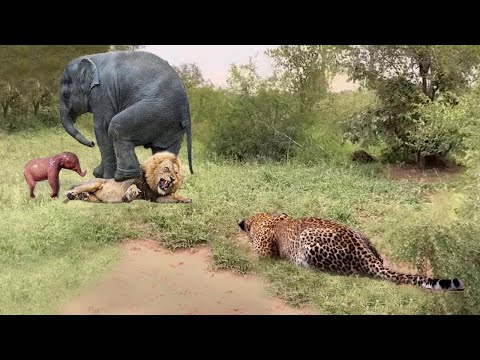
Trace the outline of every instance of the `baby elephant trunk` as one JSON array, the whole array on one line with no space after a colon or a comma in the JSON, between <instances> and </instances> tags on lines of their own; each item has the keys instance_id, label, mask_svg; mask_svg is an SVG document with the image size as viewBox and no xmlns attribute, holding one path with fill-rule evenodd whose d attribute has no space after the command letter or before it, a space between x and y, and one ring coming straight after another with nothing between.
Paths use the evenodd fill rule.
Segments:
<instances>
[{"instance_id":1,"label":"baby elephant trunk","mask_svg":"<svg viewBox=\"0 0 480 360\"><path fill-rule=\"evenodd\" d=\"M87 171L83 171L82 173L80 166L81 165L78 165L75 167L75 171L82 177L84 177L86 175Z\"/></svg>"}]
</instances>

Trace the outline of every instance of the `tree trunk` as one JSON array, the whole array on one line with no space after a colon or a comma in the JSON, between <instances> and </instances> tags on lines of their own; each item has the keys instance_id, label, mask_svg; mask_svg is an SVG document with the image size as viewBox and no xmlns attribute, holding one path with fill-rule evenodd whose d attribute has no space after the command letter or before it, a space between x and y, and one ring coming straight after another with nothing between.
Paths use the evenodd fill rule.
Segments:
<instances>
[{"instance_id":1,"label":"tree trunk","mask_svg":"<svg viewBox=\"0 0 480 360\"><path fill-rule=\"evenodd\" d=\"M40 104L38 103L34 103L34 116L37 116L40 106Z\"/></svg>"},{"instance_id":2,"label":"tree trunk","mask_svg":"<svg viewBox=\"0 0 480 360\"><path fill-rule=\"evenodd\" d=\"M427 65L426 67L422 61L420 61L419 66L420 75L422 79L422 90L424 94L433 100L429 94L427 80L427 76L429 68Z\"/></svg>"}]
</instances>

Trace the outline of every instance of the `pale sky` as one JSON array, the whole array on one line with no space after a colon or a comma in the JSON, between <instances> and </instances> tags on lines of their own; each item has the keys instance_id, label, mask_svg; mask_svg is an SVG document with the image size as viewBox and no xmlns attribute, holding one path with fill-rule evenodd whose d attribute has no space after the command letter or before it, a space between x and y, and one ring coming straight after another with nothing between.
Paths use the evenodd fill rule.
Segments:
<instances>
[{"instance_id":1,"label":"pale sky","mask_svg":"<svg viewBox=\"0 0 480 360\"><path fill-rule=\"evenodd\" d=\"M183 63L196 63L200 68L205 79L210 79L214 85L221 86L226 86L226 81L228 74L228 70L231 64L244 64L248 63L250 57L256 59L258 74L264 77L272 74L272 64L270 58L264 54L265 50L276 47L276 45L146 45L142 50L156 54L171 64L177 66ZM356 87L351 83L346 82L346 77L342 76L338 76L332 83L332 90L337 91L354 89Z\"/></svg>"}]
</instances>

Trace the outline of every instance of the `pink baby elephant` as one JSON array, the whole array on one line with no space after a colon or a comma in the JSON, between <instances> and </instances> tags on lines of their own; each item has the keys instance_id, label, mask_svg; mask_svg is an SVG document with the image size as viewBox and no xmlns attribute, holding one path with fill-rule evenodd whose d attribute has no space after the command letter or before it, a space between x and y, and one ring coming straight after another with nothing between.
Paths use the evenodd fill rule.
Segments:
<instances>
[{"instance_id":1,"label":"pink baby elephant","mask_svg":"<svg viewBox=\"0 0 480 360\"><path fill-rule=\"evenodd\" d=\"M30 160L24 167L24 175L30 189L30 197L35 198L34 191L37 181L42 181L47 180L52 190L50 196L53 198L58 196L59 188L59 171L64 168L77 172L80 176L84 177L87 173L81 171L80 163L78 158L74 153L68 152L64 152L54 156Z\"/></svg>"}]
</instances>

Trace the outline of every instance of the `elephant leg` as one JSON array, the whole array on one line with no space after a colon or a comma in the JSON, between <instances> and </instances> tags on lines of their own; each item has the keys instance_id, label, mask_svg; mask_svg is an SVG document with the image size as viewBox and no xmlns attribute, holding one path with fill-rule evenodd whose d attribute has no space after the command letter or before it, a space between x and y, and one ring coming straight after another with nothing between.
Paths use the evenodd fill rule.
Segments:
<instances>
[{"instance_id":1,"label":"elephant leg","mask_svg":"<svg viewBox=\"0 0 480 360\"><path fill-rule=\"evenodd\" d=\"M110 123L108 131L109 136L112 140L116 157L116 161L117 167L115 172L114 179L118 182L141 177L141 171L139 162L135 152L135 144L131 138L141 138L142 135L137 134L141 125L138 120L142 119L141 106L135 105L126 109L113 117ZM148 136L146 133L142 136ZM144 130L148 132L148 128Z\"/></svg>"},{"instance_id":2,"label":"elephant leg","mask_svg":"<svg viewBox=\"0 0 480 360\"><path fill-rule=\"evenodd\" d=\"M113 178L117 167L116 158L113 143L108 135L105 124L106 123L105 118L108 116L103 115L100 121L94 121L95 124L94 127L95 136L100 150L101 158L101 163L94 169L93 174L96 178L103 178L108 179Z\"/></svg>"},{"instance_id":3,"label":"elephant leg","mask_svg":"<svg viewBox=\"0 0 480 360\"><path fill-rule=\"evenodd\" d=\"M24 171L24 175L30 190L30 196L31 198L35 198L34 191L36 184L36 182L30 172L26 171L25 173Z\"/></svg>"},{"instance_id":4,"label":"elephant leg","mask_svg":"<svg viewBox=\"0 0 480 360\"><path fill-rule=\"evenodd\" d=\"M133 142L124 140L115 140L114 143L115 152L117 157L117 169L115 173L114 179L119 182L124 181L130 179L139 178L141 175L140 165L138 161L137 157L135 153L135 146Z\"/></svg>"},{"instance_id":5,"label":"elephant leg","mask_svg":"<svg viewBox=\"0 0 480 360\"><path fill-rule=\"evenodd\" d=\"M167 109L161 108L156 101L148 100L144 99L127 108L113 117L109 125L108 134L113 141L117 162L117 170L115 174L115 181L121 181L136 178L141 175L140 165L137 157L135 153L135 146L147 144L151 144L149 147L160 145L154 143L159 136L170 137L173 142L176 142L180 130L182 130L180 121L175 119L173 115L169 118Z\"/></svg>"},{"instance_id":6,"label":"elephant leg","mask_svg":"<svg viewBox=\"0 0 480 360\"><path fill-rule=\"evenodd\" d=\"M52 190L51 194L49 195L53 198L58 197L59 185L59 175L57 171L55 174L49 174L48 178L48 182Z\"/></svg>"},{"instance_id":7,"label":"elephant leg","mask_svg":"<svg viewBox=\"0 0 480 360\"><path fill-rule=\"evenodd\" d=\"M170 146L167 148L162 148L154 146L153 145L151 149L152 151L152 155L159 152L166 151L170 152L178 156L182 143L183 137L181 140L174 143Z\"/></svg>"}]
</instances>

